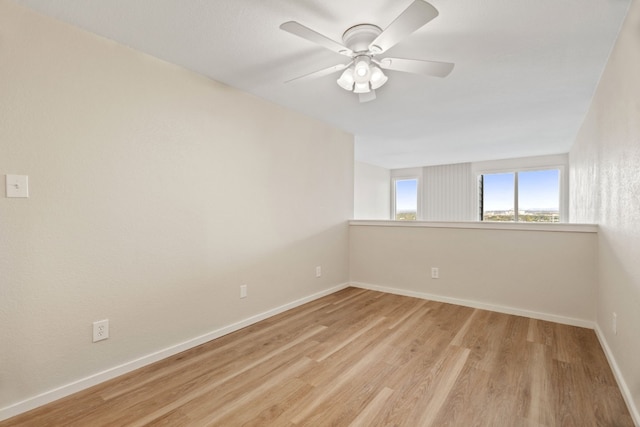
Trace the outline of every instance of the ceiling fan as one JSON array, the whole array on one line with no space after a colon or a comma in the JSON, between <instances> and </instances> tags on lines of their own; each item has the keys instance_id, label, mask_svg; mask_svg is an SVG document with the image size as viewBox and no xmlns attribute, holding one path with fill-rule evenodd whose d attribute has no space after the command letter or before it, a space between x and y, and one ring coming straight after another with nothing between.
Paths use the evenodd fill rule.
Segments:
<instances>
[{"instance_id":1,"label":"ceiling fan","mask_svg":"<svg viewBox=\"0 0 640 427\"><path fill-rule=\"evenodd\" d=\"M284 22L280 29L320 45L330 50L350 58L350 62L336 65L295 78L288 81L316 78L344 70L337 82L340 87L358 94L360 102L367 102L376 99L375 91L387 82L388 78L382 70L399 71L441 77L446 77L452 70L455 64L451 63L412 59L392 58L377 59L376 56L383 53L436 17L438 13L434 6L422 0L415 0L384 30L373 24L359 24L351 27L343 33L341 44L295 21Z\"/></svg>"}]
</instances>

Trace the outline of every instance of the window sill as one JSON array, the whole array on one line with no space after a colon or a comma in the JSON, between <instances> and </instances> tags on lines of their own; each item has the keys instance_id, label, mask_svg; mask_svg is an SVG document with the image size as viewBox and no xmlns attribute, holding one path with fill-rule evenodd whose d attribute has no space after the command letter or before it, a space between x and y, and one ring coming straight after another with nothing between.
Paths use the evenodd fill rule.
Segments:
<instances>
[{"instance_id":1,"label":"window sill","mask_svg":"<svg viewBox=\"0 0 640 427\"><path fill-rule=\"evenodd\" d=\"M594 224L552 223L526 223L504 222L482 222L478 221L460 222L413 221L373 220L350 220L348 225L357 226L373 226L396 227L440 228L478 229L493 230L541 231L558 232L598 233L598 225Z\"/></svg>"}]
</instances>

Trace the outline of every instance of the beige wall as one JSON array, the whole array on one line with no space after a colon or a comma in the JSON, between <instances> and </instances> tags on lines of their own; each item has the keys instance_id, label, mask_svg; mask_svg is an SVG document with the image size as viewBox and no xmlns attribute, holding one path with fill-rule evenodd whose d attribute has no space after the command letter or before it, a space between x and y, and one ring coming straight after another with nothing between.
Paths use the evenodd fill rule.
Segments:
<instances>
[{"instance_id":1,"label":"beige wall","mask_svg":"<svg viewBox=\"0 0 640 427\"><path fill-rule=\"evenodd\" d=\"M366 287L371 287L418 296L578 325L590 326L595 318L596 258L597 234L592 232L558 232L499 229L396 226L352 225L350 229L350 280ZM431 267L439 268L440 279L431 279Z\"/></svg>"},{"instance_id":2,"label":"beige wall","mask_svg":"<svg viewBox=\"0 0 640 427\"><path fill-rule=\"evenodd\" d=\"M640 23L640 2L636 0L630 4L630 9L593 100L591 107L570 154L572 220L578 222L596 222L600 223L598 265L599 279L597 315L598 329L620 378L627 398L634 413L636 422L640 424L640 362L640 241L640 129ZM617 335L612 332L612 312L617 312Z\"/></svg>"},{"instance_id":3,"label":"beige wall","mask_svg":"<svg viewBox=\"0 0 640 427\"><path fill-rule=\"evenodd\" d=\"M348 222L353 210L353 138L348 134L156 59L32 13L5 0L0 0L0 174L29 174L30 199L0 198L0 411L26 399L305 297L331 290L348 281ZM109 317L112 338L92 345L91 322ZM239 285L247 283L249 298L239 299ZM322 265L322 278L315 278L316 265Z\"/></svg>"}]
</instances>

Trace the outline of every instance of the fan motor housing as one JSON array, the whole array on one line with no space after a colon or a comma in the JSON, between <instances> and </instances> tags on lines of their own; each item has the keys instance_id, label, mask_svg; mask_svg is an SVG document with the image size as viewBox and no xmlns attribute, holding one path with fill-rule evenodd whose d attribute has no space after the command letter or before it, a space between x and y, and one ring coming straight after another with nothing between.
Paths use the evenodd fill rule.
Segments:
<instances>
[{"instance_id":1,"label":"fan motor housing","mask_svg":"<svg viewBox=\"0 0 640 427\"><path fill-rule=\"evenodd\" d=\"M342 37L344 45L354 52L368 52L370 45L382 31L378 26L371 24L358 24L348 29L344 32Z\"/></svg>"}]
</instances>

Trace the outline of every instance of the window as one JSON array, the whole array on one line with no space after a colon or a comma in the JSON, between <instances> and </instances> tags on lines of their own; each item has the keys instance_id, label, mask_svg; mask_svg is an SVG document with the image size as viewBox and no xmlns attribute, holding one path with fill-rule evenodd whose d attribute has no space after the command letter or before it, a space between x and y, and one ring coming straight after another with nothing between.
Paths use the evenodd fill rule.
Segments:
<instances>
[{"instance_id":1,"label":"window","mask_svg":"<svg viewBox=\"0 0 640 427\"><path fill-rule=\"evenodd\" d=\"M418 178L394 178L393 183L392 193L393 207L392 218L395 220L418 220Z\"/></svg>"},{"instance_id":2,"label":"window","mask_svg":"<svg viewBox=\"0 0 640 427\"><path fill-rule=\"evenodd\" d=\"M528 170L505 173L489 173L480 175L479 181L480 189L480 219L484 221L550 222L560 222L560 169L545 169L543 170Z\"/></svg>"},{"instance_id":3,"label":"window","mask_svg":"<svg viewBox=\"0 0 640 427\"><path fill-rule=\"evenodd\" d=\"M481 190L481 211L480 209L481 220L488 221L516 221L514 201L515 183L515 173L497 173L495 174L485 174L480 176Z\"/></svg>"}]
</instances>

